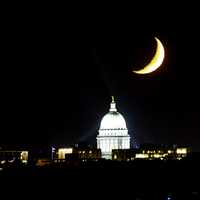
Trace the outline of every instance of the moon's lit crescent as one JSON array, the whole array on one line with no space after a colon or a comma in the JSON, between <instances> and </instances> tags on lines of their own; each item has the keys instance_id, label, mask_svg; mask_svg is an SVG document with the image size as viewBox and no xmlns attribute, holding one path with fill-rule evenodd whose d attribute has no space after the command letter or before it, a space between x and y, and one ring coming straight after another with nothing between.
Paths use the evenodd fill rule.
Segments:
<instances>
[{"instance_id":1,"label":"moon's lit crescent","mask_svg":"<svg viewBox=\"0 0 200 200\"><path fill-rule=\"evenodd\" d=\"M155 37L155 39L157 43L157 47L156 52L154 56L150 62L142 69L134 71L132 71L138 74L146 74L150 73L154 71L162 65L164 59L165 51L164 53L164 48L162 44L159 39Z\"/></svg>"}]
</instances>

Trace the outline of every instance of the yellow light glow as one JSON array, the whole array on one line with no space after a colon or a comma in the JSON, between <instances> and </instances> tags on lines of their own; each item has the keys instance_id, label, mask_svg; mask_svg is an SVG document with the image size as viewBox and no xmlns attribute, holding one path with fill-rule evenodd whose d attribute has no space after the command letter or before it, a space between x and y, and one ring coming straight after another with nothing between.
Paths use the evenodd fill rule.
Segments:
<instances>
[{"instance_id":1,"label":"yellow light glow","mask_svg":"<svg viewBox=\"0 0 200 200\"><path fill-rule=\"evenodd\" d=\"M153 157L156 158L161 158L163 156L159 154L154 154Z\"/></svg>"},{"instance_id":2,"label":"yellow light glow","mask_svg":"<svg viewBox=\"0 0 200 200\"><path fill-rule=\"evenodd\" d=\"M20 157L20 158L22 162L23 163L27 163L28 161L28 151L22 151Z\"/></svg>"},{"instance_id":3,"label":"yellow light glow","mask_svg":"<svg viewBox=\"0 0 200 200\"><path fill-rule=\"evenodd\" d=\"M173 152L170 150L168 150L168 153L171 154Z\"/></svg>"},{"instance_id":4,"label":"yellow light glow","mask_svg":"<svg viewBox=\"0 0 200 200\"><path fill-rule=\"evenodd\" d=\"M177 152L176 150L177 154L187 154L187 148L177 148Z\"/></svg>"},{"instance_id":5,"label":"yellow light glow","mask_svg":"<svg viewBox=\"0 0 200 200\"><path fill-rule=\"evenodd\" d=\"M146 65L143 69L135 71L132 71L138 74L146 74L150 73L154 71L162 65L164 58L165 54L163 45L162 44L159 39L155 37L155 39L157 43L157 47L156 52L153 58L150 62L150 63Z\"/></svg>"},{"instance_id":6,"label":"yellow light glow","mask_svg":"<svg viewBox=\"0 0 200 200\"><path fill-rule=\"evenodd\" d=\"M137 154L136 153L135 158L148 158L150 156L147 154Z\"/></svg>"},{"instance_id":7,"label":"yellow light glow","mask_svg":"<svg viewBox=\"0 0 200 200\"><path fill-rule=\"evenodd\" d=\"M71 154L73 150L72 148L62 148L58 149L58 159L65 159L65 154Z\"/></svg>"}]
</instances>

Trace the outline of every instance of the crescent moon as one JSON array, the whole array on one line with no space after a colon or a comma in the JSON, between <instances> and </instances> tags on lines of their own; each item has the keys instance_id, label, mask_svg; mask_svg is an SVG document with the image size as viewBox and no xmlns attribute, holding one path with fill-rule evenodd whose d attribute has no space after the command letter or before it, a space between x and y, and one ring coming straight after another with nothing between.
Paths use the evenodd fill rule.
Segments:
<instances>
[{"instance_id":1,"label":"crescent moon","mask_svg":"<svg viewBox=\"0 0 200 200\"><path fill-rule=\"evenodd\" d=\"M157 43L156 53L155 54L151 61L142 69L136 71L132 71L138 74L147 74L152 72L159 68L162 65L165 55L164 47L158 38L155 37L155 39Z\"/></svg>"}]
</instances>

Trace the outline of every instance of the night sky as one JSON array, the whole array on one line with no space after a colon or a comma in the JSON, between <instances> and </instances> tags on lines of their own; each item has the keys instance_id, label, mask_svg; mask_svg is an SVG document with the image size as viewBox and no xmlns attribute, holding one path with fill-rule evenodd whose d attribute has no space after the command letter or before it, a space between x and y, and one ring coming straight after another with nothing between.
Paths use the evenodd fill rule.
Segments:
<instances>
[{"instance_id":1,"label":"night sky","mask_svg":"<svg viewBox=\"0 0 200 200\"><path fill-rule=\"evenodd\" d=\"M200 71L199 58L200 32L198 26L198 18L195 11L190 15L183 11L169 8L164 12L163 10L153 15L145 10L140 11L131 10L124 11L109 9L104 12L92 10L91 14L83 12L83 14L79 12L71 14L62 13L56 14L52 12L39 16L35 13L30 16L24 15L16 16L10 15L4 16L2 27L1 45L1 112L2 120L0 134L0 144L34 145L39 144L65 144L85 142L95 144L97 132L101 119L108 111L111 99L111 95L115 95L118 111L125 117L130 135L135 138L137 143L166 143L192 146L194 150L200 150L200 134L199 117L200 111L199 100L199 75ZM154 73L144 76L132 73L132 69L139 69L151 60L156 48L155 36L159 38L165 47L166 55L163 65Z\"/></svg>"}]
</instances>

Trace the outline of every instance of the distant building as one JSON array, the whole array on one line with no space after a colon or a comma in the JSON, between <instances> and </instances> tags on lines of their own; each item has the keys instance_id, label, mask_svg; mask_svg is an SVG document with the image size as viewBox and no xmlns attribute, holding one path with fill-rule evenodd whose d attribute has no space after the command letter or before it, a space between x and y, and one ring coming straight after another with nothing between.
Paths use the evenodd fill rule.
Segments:
<instances>
[{"instance_id":1,"label":"distant building","mask_svg":"<svg viewBox=\"0 0 200 200\"><path fill-rule=\"evenodd\" d=\"M137 154L138 151L139 153L138 149L113 149L112 152L112 160L123 161L130 161L135 159L135 155Z\"/></svg>"},{"instance_id":2,"label":"distant building","mask_svg":"<svg viewBox=\"0 0 200 200\"><path fill-rule=\"evenodd\" d=\"M0 164L4 165L8 164L12 164L13 162L13 164L18 163L18 164L22 163L27 164L28 162L28 151L12 150L1 150L0 153Z\"/></svg>"},{"instance_id":3,"label":"distant building","mask_svg":"<svg viewBox=\"0 0 200 200\"><path fill-rule=\"evenodd\" d=\"M101 157L101 151L100 149L87 147L88 148L75 148L73 149L73 153L79 154L78 155L79 159L84 160L99 160Z\"/></svg>"},{"instance_id":4,"label":"distant building","mask_svg":"<svg viewBox=\"0 0 200 200\"><path fill-rule=\"evenodd\" d=\"M99 134L97 137L97 148L101 149L102 157L103 158L108 159L112 159L112 150L115 149L130 149L130 138L124 117L118 112L117 113L116 104L113 97L112 98L112 102L111 102L109 111L103 118L101 122L99 130Z\"/></svg>"},{"instance_id":5,"label":"distant building","mask_svg":"<svg viewBox=\"0 0 200 200\"><path fill-rule=\"evenodd\" d=\"M190 153L190 148L186 147L180 147L176 146L170 147L169 146L148 144L149 145L141 145L141 147L137 149L114 149L112 152L112 159L114 160L123 161L127 161L143 159L150 160L171 160L169 159L176 160L180 160L186 157L187 157L188 153Z\"/></svg>"},{"instance_id":6,"label":"distant building","mask_svg":"<svg viewBox=\"0 0 200 200\"><path fill-rule=\"evenodd\" d=\"M96 148L86 147L70 147L68 148L59 148L55 151L55 155L54 159L56 162L60 162L68 160L75 160L77 159L83 161L91 160L92 161L101 159L101 150Z\"/></svg>"},{"instance_id":7,"label":"distant building","mask_svg":"<svg viewBox=\"0 0 200 200\"><path fill-rule=\"evenodd\" d=\"M59 148L57 152L57 158L60 159L65 159L66 155L68 154L72 154L73 152L73 148Z\"/></svg>"}]
</instances>

